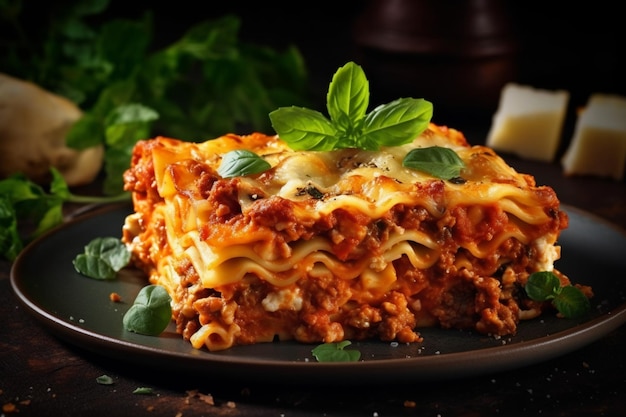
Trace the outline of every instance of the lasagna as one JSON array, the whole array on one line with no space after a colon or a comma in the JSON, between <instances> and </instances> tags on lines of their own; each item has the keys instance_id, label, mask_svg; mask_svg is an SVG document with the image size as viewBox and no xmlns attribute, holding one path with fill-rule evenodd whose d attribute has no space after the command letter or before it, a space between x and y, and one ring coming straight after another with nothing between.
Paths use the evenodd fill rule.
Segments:
<instances>
[{"instance_id":1,"label":"lasagna","mask_svg":"<svg viewBox=\"0 0 626 417\"><path fill-rule=\"evenodd\" d=\"M345 340L421 341L420 328L431 326L471 330L496 337L515 334L520 321L539 316L550 304L530 300L523 290L530 273L550 270L567 286L570 279L553 267L561 252L557 242L560 232L568 226L568 219L552 187L538 186L532 176L516 172L488 146L470 145L459 130L432 124L410 144L371 151L344 149L329 151L293 151L278 137L259 133L224 136L197 144L160 136L136 143L130 166L124 176L125 189L132 193L134 210L125 220L122 239L132 252L133 263L146 273L150 283L164 286L170 294L177 331L197 349L222 350L235 346L292 339L304 343L327 343ZM465 164L458 177L446 181L402 165L403 158L411 149L437 146L452 149ZM224 154L234 150L250 150L268 162L270 168L260 173L224 178L218 172Z\"/></svg>"}]
</instances>

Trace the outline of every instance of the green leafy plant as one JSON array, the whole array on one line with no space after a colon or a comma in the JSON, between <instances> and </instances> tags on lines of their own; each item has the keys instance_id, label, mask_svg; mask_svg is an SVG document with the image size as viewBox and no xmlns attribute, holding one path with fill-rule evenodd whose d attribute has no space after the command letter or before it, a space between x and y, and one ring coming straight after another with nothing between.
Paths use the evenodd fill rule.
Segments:
<instances>
[{"instance_id":1,"label":"green leafy plant","mask_svg":"<svg viewBox=\"0 0 626 417\"><path fill-rule=\"evenodd\" d=\"M142 288L138 294L132 306L125 314L123 318L123 325L126 330L140 334L154 336L161 334L169 324L172 318L171 298L164 287L157 285L149 285Z\"/></svg>"},{"instance_id":2,"label":"green leafy plant","mask_svg":"<svg viewBox=\"0 0 626 417\"><path fill-rule=\"evenodd\" d=\"M360 351L351 349L344 349L351 344L351 341L347 340L335 343L327 343L319 345L311 351L318 362L355 362L359 360L361 355Z\"/></svg>"},{"instance_id":3,"label":"green leafy plant","mask_svg":"<svg viewBox=\"0 0 626 417\"><path fill-rule=\"evenodd\" d=\"M110 202L131 197L122 188L124 170L128 168L132 149L136 142L164 131L168 136L190 141L201 140L243 130L270 131L271 127L267 114L278 106L289 104L305 104L309 102L307 69L301 54L294 45L281 52L265 46L245 43L239 40L240 19L231 15L195 24L168 46L156 47L153 43L154 25L152 13L146 12L140 19L103 18L111 0L75 0L49 8L49 19L26 31L23 0L0 1L0 21L7 42L0 43L0 54L3 59L2 71L22 79L31 81L76 103L83 111L83 116L72 127L66 139L67 145L78 150L101 144L105 147L102 199L84 198L68 193L65 185L62 195L30 182L20 175L0 184L0 252L2 257L12 261L30 240L62 222L62 205L67 202ZM34 223L36 230L26 235L17 226L26 223ZM51 189L63 181L57 175Z\"/></svg>"},{"instance_id":4,"label":"green leafy plant","mask_svg":"<svg viewBox=\"0 0 626 417\"><path fill-rule=\"evenodd\" d=\"M128 265L131 256L130 252L124 244L118 238L112 237L101 237L94 239L87 244L83 253L76 256L73 262L76 271L88 277L99 279L114 279L119 271L123 268Z\"/></svg>"},{"instance_id":5,"label":"green leafy plant","mask_svg":"<svg viewBox=\"0 0 626 417\"><path fill-rule=\"evenodd\" d=\"M14 260L21 251L29 242L63 222L63 203L111 203L130 199L130 195L126 193L109 196L80 196L71 192L61 174L54 167L51 171L52 181L47 189L33 182L21 174L15 174L0 181L0 255L10 261Z\"/></svg>"},{"instance_id":6,"label":"green leafy plant","mask_svg":"<svg viewBox=\"0 0 626 417\"><path fill-rule=\"evenodd\" d=\"M581 316L588 312L590 308L590 304L589 300L580 289L572 285L562 286L558 277L549 271L540 271L530 275L525 286L525 290L528 296L533 300L541 302L546 301L550 301L560 314L567 318L576 318Z\"/></svg>"},{"instance_id":7,"label":"green leafy plant","mask_svg":"<svg viewBox=\"0 0 626 417\"><path fill-rule=\"evenodd\" d=\"M241 130L271 131L267 114L278 106L297 103L306 104L309 100L308 77L303 58L295 45L281 51L261 45L245 43L239 40L240 19L233 14L197 23L169 45L157 48L153 42L154 22L150 11L137 20L119 18L99 19L108 9L110 0L78 0L50 9L50 18L41 30L26 31L20 18L22 0L0 2L0 18L15 35L12 41L0 45L4 60L3 71L30 81L72 100L84 111L84 115L72 128L67 138L68 146L81 149L98 144L105 145L105 180L103 190L107 196L121 192L121 176L130 159L130 152L136 141L151 136L156 131L166 131L168 136L190 141L202 140ZM127 114L135 112L135 118L119 117L120 112ZM135 122L145 122L148 117L149 125Z\"/></svg>"}]
</instances>

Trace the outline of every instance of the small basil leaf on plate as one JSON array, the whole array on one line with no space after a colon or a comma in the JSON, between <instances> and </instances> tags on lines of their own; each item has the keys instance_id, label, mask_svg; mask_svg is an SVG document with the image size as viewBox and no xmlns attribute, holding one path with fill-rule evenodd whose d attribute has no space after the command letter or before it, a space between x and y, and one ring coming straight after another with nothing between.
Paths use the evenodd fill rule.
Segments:
<instances>
[{"instance_id":1,"label":"small basil leaf on plate","mask_svg":"<svg viewBox=\"0 0 626 417\"><path fill-rule=\"evenodd\" d=\"M86 276L91 278L105 280L114 279L117 273L111 266L99 256L84 253L76 256L73 262L76 271Z\"/></svg>"},{"instance_id":2,"label":"small basil leaf on plate","mask_svg":"<svg viewBox=\"0 0 626 417\"><path fill-rule=\"evenodd\" d=\"M549 271L540 271L530 275L525 286L525 290L530 299L541 302L550 300L553 305L562 316L566 318L576 318L581 316L587 312L591 306L588 298L579 288L571 285L562 286L558 277L553 273Z\"/></svg>"},{"instance_id":3,"label":"small basil leaf on plate","mask_svg":"<svg viewBox=\"0 0 626 417\"><path fill-rule=\"evenodd\" d=\"M589 300L580 289L574 286L564 286L554 298L553 302L558 311L566 318L576 318L585 314L590 308L590 304Z\"/></svg>"},{"instance_id":4,"label":"small basil leaf on plate","mask_svg":"<svg viewBox=\"0 0 626 417\"><path fill-rule=\"evenodd\" d=\"M541 272L536 272L530 275L525 286L525 290L528 296L533 300L542 302L554 298L560 287L560 281L554 274L548 271L539 271Z\"/></svg>"},{"instance_id":5,"label":"small basil leaf on plate","mask_svg":"<svg viewBox=\"0 0 626 417\"><path fill-rule=\"evenodd\" d=\"M115 278L117 272L129 264L131 253L120 239L113 237L100 237L92 240L85 246L84 253L77 255L73 262L76 271L86 276L97 279L111 279Z\"/></svg>"},{"instance_id":6,"label":"small basil leaf on plate","mask_svg":"<svg viewBox=\"0 0 626 417\"><path fill-rule=\"evenodd\" d=\"M344 348L348 346L352 343L347 340L335 343L327 343L319 345L311 351L318 361L319 362L355 362L359 360L361 355L360 351L356 350L348 350Z\"/></svg>"},{"instance_id":7,"label":"small basil leaf on plate","mask_svg":"<svg viewBox=\"0 0 626 417\"><path fill-rule=\"evenodd\" d=\"M132 332L145 335L156 336L163 332L172 319L171 298L164 287L157 285L148 285L140 290L132 306L125 314L123 318L123 324L125 329Z\"/></svg>"}]
</instances>

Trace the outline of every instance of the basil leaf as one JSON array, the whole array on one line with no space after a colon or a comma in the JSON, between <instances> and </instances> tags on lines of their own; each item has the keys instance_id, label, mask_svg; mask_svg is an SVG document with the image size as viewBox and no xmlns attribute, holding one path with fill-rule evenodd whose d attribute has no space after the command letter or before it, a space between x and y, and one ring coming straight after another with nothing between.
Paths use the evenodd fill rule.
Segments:
<instances>
[{"instance_id":1,"label":"basil leaf","mask_svg":"<svg viewBox=\"0 0 626 417\"><path fill-rule=\"evenodd\" d=\"M111 279L115 278L117 272L123 268L129 263L131 255L129 250L118 238L112 237L103 237L99 238L95 238L86 245L83 253L76 256L73 262L76 271L88 277L98 279Z\"/></svg>"},{"instance_id":2,"label":"basil leaf","mask_svg":"<svg viewBox=\"0 0 626 417\"><path fill-rule=\"evenodd\" d=\"M127 265L130 259L130 253L126 246L117 238L113 237L102 237L93 239L85 248L85 252L92 255L99 256L106 262L116 271L118 271Z\"/></svg>"},{"instance_id":3,"label":"basil leaf","mask_svg":"<svg viewBox=\"0 0 626 417\"><path fill-rule=\"evenodd\" d=\"M40 213L36 228L32 235L34 237L41 235L46 231L62 223L63 221L63 215L62 208L63 200L54 196L49 196L36 201L36 202L42 212Z\"/></svg>"},{"instance_id":4,"label":"basil leaf","mask_svg":"<svg viewBox=\"0 0 626 417\"><path fill-rule=\"evenodd\" d=\"M50 171L52 175L52 180L50 184L50 193L55 196L64 200L67 200L71 197L71 193L67 184L64 178L60 172L54 167L50 167Z\"/></svg>"},{"instance_id":5,"label":"basil leaf","mask_svg":"<svg viewBox=\"0 0 626 417\"><path fill-rule=\"evenodd\" d=\"M13 261L23 248L24 244L22 241L18 228L18 219L12 205L5 196L0 195L0 254L9 261Z\"/></svg>"},{"instance_id":6,"label":"basil leaf","mask_svg":"<svg viewBox=\"0 0 626 417\"><path fill-rule=\"evenodd\" d=\"M578 288L572 285L562 286L558 277L551 272L547 271L540 271L530 275L525 286L525 291L530 298L536 301L544 301L551 300L554 307L558 310L560 314L567 318L574 318L579 317L587 312L590 308L590 304L589 300L583 292Z\"/></svg>"},{"instance_id":7,"label":"basil leaf","mask_svg":"<svg viewBox=\"0 0 626 417\"><path fill-rule=\"evenodd\" d=\"M164 287L157 285L148 285L140 290L133 304L123 317L123 324L125 329L129 331L145 335L156 336L163 332L172 319L171 298Z\"/></svg>"},{"instance_id":8,"label":"basil leaf","mask_svg":"<svg viewBox=\"0 0 626 417\"><path fill-rule=\"evenodd\" d=\"M546 271L539 272L536 272L530 275L525 286L525 290L527 294L532 300L539 301L545 301L554 298L554 296L558 291L560 287L560 280L552 272Z\"/></svg>"},{"instance_id":9,"label":"basil leaf","mask_svg":"<svg viewBox=\"0 0 626 417\"><path fill-rule=\"evenodd\" d=\"M345 347L351 344L351 342L347 340L336 343L327 343L319 345L312 350L312 353L319 362L354 362L360 360L361 353L357 350L346 350Z\"/></svg>"},{"instance_id":10,"label":"basil leaf","mask_svg":"<svg viewBox=\"0 0 626 417\"><path fill-rule=\"evenodd\" d=\"M590 304L588 299L579 288L570 285L561 288L559 292L555 297L553 301L556 308L565 318L576 318L581 316L587 312L590 308Z\"/></svg>"},{"instance_id":11,"label":"basil leaf","mask_svg":"<svg viewBox=\"0 0 626 417\"><path fill-rule=\"evenodd\" d=\"M461 158L451 149L438 146L431 146L433 147L419 148L412 149L405 157L403 161L403 166L425 172L438 178L447 180L459 176L461 171L465 165Z\"/></svg>"},{"instance_id":12,"label":"basil leaf","mask_svg":"<svg viewBox=\"0 0 626 417\"><path fill-rule=\"evenodd\" d=\"M114 279L116 276L116 272L110 265L97 255L85 254L84 253L76 256L73 262L75 270L85 276L96 279L107 280Z\"/></svg>"},{"instance_id":13,"label":"basil leaf","mask_svg":"<svg viewBox=\"0 0 626 417\"><path fill-rule=\"evenodd\" d=\"M432 104L424 99L402 98L378 107L368 114L364 122L361 143L362 146L368 146L363 149L376 150L381 146L399 146L411 142L428 127L433 111Z\"/></svg>"},{"instance_id":14,"label":"basil leaf","mask_svg":"<svg viewBox=\"0 0 626 417\"><path fill-rule=\"evenodd\" d=\"M348 120L354 123L360 120L365 116L369 102L369 83L361 67L350 61L335 73L329 86L329 90L327 94L327 108L330 118L341 125L345 125L341 120Z\"/></svg>"},{"instance_id":15,"label":"basil leaf","mask_svg":"<svg viewBox=\"0 0 626 417\"><path fill-rule=\"evenodd\" d=\"M253 152L246 150L235 150L227 153L223 156L221 164L218 170L218 174L225 178L255 174L268 170L271 166L268 162Z\"/></svg>"},{"instance_id":16,"label":"basil leaf","mask_svg":"<svg viewBox=\"0 0 626 417\"><path fill-rule=\"evenodd\" d=\"M293 150L306 150L329 151L334 149L338 141L337 134L337 130L329 120L319 112L310 109L292 106L279 108L269 114L273 128L277 132L281 139L288 143Z\"/></svg>"}]
</instances>

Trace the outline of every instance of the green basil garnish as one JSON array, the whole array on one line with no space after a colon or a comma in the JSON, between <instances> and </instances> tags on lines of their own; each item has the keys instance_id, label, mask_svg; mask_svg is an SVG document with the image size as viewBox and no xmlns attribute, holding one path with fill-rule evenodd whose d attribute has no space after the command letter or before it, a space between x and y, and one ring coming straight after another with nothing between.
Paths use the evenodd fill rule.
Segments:
<instances>
[{"instance_id":1,"label":"green basil garnish","mask_svg":"<svg viewBox=\"0 0 626 417\"><path fill-rule=\"evenodd\" d=\"M140 290L133 304L123 317L123 324L125 329L129 331L145 335L155 336L160 334L168 325L172 319L171 298L164 287L157 285L148 285Z\"/></svg>"},{"instance_id":2,"label":"green basil garnish","mask_svg":"<svg viewBox=\"0 0 626 417\"><path fill-rule=\"evenodd\" d=\"M131 256L130 252L124 244L118 238L112 237L101 237L94 239L87 244L84 249L84 253L77 255L73 262L74 267L76 271L88 277L99 279L112 279L116 277L117 272L128 264Z\"/></svg>"},{"instance_id":3,"label":"green basil garnish","mask_svg":"<svg viewBox=\"0 0 626 417\"><path fill-rule=\"evenodd\" d=\"M318 361L319 362L355 362L360 359L361 353L357 350L346 350L345 348L352 343L348 340L335 343L327 343L319 345L311 351Z\"/></svg>"},{"instance_id":4,"label":"green basil garnish","mask_svg":"<svg viewBox=\"0 0 626 417\"><path fill-rule=\"evenodd\" d=\"M437 146L422 148L416 148L409 151L403 160L403 166L416 170L425 172L435 177L446 180L458 177L461 171L464 167L464 163L460 157L451 149Z\"/></svg>"},{"instance_id":5,"label":"green basil garnish","mask_svg":"<svg viewBox=\"0 0 626 417\"><path fill-rule=\"evenodd\" d=\"M382 146L398 146L411 142L427 128L433 113L432 103L422 99L404 98L379 106L367 113L370 98L369 83L362 68L353 62L349 62L338 70L333 77L327 95L327 108L330 118L316 111L295 106L279 108L269 114L273 127L280 137L294 150L312 150L325 151L344 148L355 148L376 151Z\"/></svg>"},{"instance_id":6,"label":"green basil garnish","mask_svg":"<svg viewBox=\"0 0 626 417\"><path fill-rule=\"evenodd\" d=\"M588 299L579 288L571 285L562 287L559 278L551 272L547 271L540 271L530 275L525 286L525 290L528 296L533 300L541 302L546 301L550 301L557 310L566 318L574 318L579 317L586 313L590 308L590 303Z\"/></svg>"},{"instance_id":7,"label":"green basil garnish","mask_svg":"<svg viewBox=\"0 0 626 417\"><path fill-rule=\"evenodd\" d=\"M227 153L223 156L221 164L218 170L218 174L225 178L250 175L263 172L271 168L271 165L261 157L255 153L248 150L235 150Z\"/></svg>"}]
</instances>

